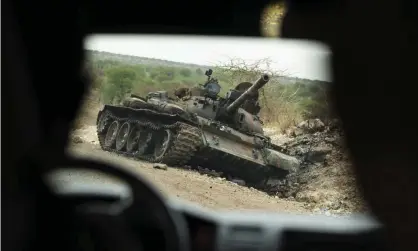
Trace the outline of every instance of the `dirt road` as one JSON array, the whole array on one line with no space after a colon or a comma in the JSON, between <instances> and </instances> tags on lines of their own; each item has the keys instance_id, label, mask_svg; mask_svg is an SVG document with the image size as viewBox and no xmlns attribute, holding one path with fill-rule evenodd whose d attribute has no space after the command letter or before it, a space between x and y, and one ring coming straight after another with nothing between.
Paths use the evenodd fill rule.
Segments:
<instances>
[{"instance_id":1,"label":"dirt road","mask_svg":"<svg viewBox=\"0 0 418 251\"><path fill-rule=\"evenodd\" d=\"M241 186L226 180L206 176L193 171L183 170L172 168L165 170L155 169L152 164L122 157L115 154L104 152L96 145L88 143L73 144L69 149L69 153L91 158L97 158L129 167L146 177L154 184L167 196L176 196L199 204L206 207L214 209L256 210L272 211L286 213L307 214L308 210L304 208L303 204L298 202L284 200L270 196L257 190ZM99 174L89 174L98 182L103 182ZM72 174L68 173L66 179L72 179Z\"/></svg>"}]
</instances>

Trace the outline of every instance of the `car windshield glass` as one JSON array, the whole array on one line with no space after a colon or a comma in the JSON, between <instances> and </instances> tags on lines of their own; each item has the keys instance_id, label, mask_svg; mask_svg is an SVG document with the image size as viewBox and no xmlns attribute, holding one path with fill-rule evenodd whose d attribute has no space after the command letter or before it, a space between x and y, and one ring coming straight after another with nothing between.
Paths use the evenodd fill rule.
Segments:
<instances>
[{"instance_id":1,"label":"car windshield glass","mask_svg":"<svg viewBox=\"0 0 418 251\"><path fill-rule=\"evenodd\" d=\"M328 91L331 81L329 65L331 53L326 45L310 41L288 40L278 38L270 32L277 25L267 17L263 21L264 32L271 37L256 38L156 35L93 35L85 41L86 59L85 72L91 77L92 87L85 99L72 133L69 149L76 154L108 160L132 168L155 184L167 196L185 199L209 208L222 209L258 210L293 213L338 215L362 211L364 207L357 190L348 159L342 143L340 123L330 109ZM129 121L119 113L105 119L101 116L112 105L129 109ZM165 122L163 116L176 113L182 120ZM152 110L155 117L147 117L145 110ZM273 10L273 19L281 15ZM205 87L209 79L217 79ZM208 90L218 95L207 95Z\"/></svg>"}]
</instances>

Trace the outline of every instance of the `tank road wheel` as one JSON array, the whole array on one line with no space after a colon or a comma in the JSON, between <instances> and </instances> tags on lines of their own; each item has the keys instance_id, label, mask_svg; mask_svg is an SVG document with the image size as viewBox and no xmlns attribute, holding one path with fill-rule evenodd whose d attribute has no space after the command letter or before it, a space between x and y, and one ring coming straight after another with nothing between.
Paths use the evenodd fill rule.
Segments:
<instances>
[{"instance_id":1,"label":"tank road wheel","mask_svg":"<svg viewBox=\"0 0 418 251\"><path fill-rule=\"evenodd\" d=\"M136 153L137 156L143 156L144 154L148 154L150 150L150 143L152 139L152 133L150 130L144 129L146 130L141 131L141 136L139 137L138 148L137 152Z\"/></svg>"},{"instance_id":2,"label":"tank road wheel","mask_svg":"<svg viewBox=\"0 0 418 251\"><path fill-rule=\"evenodd\" d=\"M133 126L127 138L126 149L128 153L134 153L137 157L141 156L145 153L148 148L148 144L151 139L151 133L147 130L146 129L139 126Z\"/></svg>"},{"instance_id":3,"label":"tank road wheel","mask_svg":"<svg viewBox=\"0 0 418 251\"><path fill-rule=\"evenodd\" d=\"M169 149L173 140L173 134L171 130L167 129L159 131L155 134L154 143L154 158L155 162L157 162L161 161L166 153Z\"/></svg>"},{"instance_id":4,"label":"tank road wheel","mask_svg":"<svg viewBox=\"0 0 418 251\"><path fill-rule=\"evenodd\" d=\"M137 126L133 126L130 131L127 138L126 149L128 153L132 153L138 149L138 144L141 132L141 128Z\"/></svg>"},{"instance_id":5,"label":"tank road wheel","mask_svg":"<svg viewBox=\"0 0 418 251\"><path fill-rule=\"evenodd\" d=\"M128 136L129 133L131 128L131 124L128 122L124 122L118 131L116 138L116 150L119 151L123 150L125 148Z\"/></svg>"},{"instance_id":6,"label":"tank road wheel","mask_svg":"<svg viewBox=\"0 0 418 251\"><path fill-rule=\"evenodd\" d=\"M118 122L120 121L113 121L113 122L109 127L107 131L104 144L106 148L113 148L115 145L116 138L120 123Z\"/></svg>"}]
</instances>

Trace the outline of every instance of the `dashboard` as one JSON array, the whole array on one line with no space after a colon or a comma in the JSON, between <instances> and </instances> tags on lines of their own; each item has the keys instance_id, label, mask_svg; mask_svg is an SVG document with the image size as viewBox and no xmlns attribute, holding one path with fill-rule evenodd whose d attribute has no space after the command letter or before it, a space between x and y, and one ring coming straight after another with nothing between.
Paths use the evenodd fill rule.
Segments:
<instances>
[{"instance_id":1,"label":"dashboard","mask_svg":"<svg viewBox=\"0 0 418 251\"><path fill-rule=\"evenodd\" d=\"M144 192L139 194L144 197L136 202L131 200L133 192L127 184L91 183L85 181L75 182L55 182L51 175L49 182L56 195L61 198L79 206L98 201L105 202L113 205L121 201L130 201L130 205L122 203L133 212L126 214L123 208L113 209L109 217L122 219L142 244L142 251L152 250L231 251L235 250L248 251L278 251L282 250L297 251L306 251L357 250L361 251L376 250L386 250L383 235L383 227L369 215L355 215L348 217L338 217L280 214L262 212L214 211L177 198L164 198L156 189L151 188L152 193Z\"/></svg>"},{"instance_id":2,"label":"dashboard","mask_svg":"<svg viewBox=\"0 0 418 251\"><path fill-rule=\"evenodd\" d=\"M373 218L367 215L356 215L349 217L335 217L300 215L267 213L258 211L250 212L222 211L217 212L205 209L185 201L175 200L170 203L171 207L176 210L181 211L188 221L204 229L203 233L212 241L211 249L203 249L205 244L193 250L217 250L221 251L242 250L270 250L274 251L285 250L305 251L310 250L322 251L341 250L385 250L382 241L382 228Z\"/></svg>"}]
</instances>

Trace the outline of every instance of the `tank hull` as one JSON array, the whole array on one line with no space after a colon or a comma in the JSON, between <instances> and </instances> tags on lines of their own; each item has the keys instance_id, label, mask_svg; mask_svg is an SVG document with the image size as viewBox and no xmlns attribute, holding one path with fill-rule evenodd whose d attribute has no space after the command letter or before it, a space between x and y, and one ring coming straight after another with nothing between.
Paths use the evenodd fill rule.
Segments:
<instances>
[{"instance_id":1,"label":"tank hull","mask_svg":"<svg viewBox=\"0 0 418 251\"><path fill-rule=\"evenodd\" d=\"M147 104L145 108L107 105L99 112L97 120L97 133L101 147L106 151L114 152L138 159L156 163L163 163L171 166L182 167L186 165L214 170L229 178L238 178L243 180L248 184L255 187L260 187L267 183L269 179L277 179L284 178L288 173L298 170L298 161L289 156L285 156L276 149L272 148L264 136L245 134L214 121L184 113L173 113L165 111L157 107L153 108Z\"/></svg>"}]
</instances>

